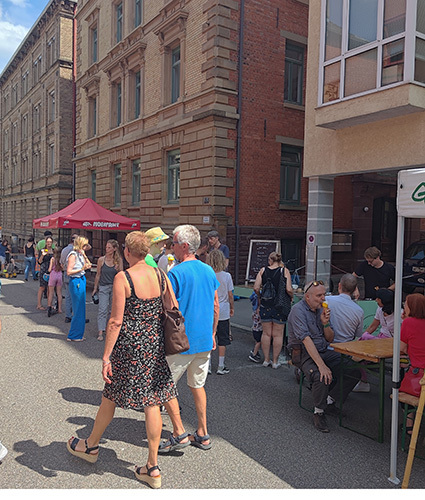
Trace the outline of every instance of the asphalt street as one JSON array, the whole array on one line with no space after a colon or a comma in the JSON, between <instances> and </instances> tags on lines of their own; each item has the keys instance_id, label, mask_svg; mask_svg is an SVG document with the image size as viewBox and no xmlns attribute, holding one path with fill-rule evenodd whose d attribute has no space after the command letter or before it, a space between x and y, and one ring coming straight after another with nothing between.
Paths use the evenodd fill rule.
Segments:
<instances>
[{"instance_id":1,"label":"asphalt street","mask_svg":"<svg viewBox=\"0 0 425 500\"><path fill-rule=\"evenodd\" d=\"M133 464L143 465L148 453L143 412L117 409L115 418L104 434L98 462L94 466L67 453L65 443L70 436L87 437L94 421L102 390L101 365L103 342L96 341L97 327L96 322L97 306L88 301L87 312L90 321L86 329L86 342L65 342L69 324L64 324L64 313L48 318L46 312L36 310L37 281L25 282L20 274L16 279L2 279L0 311L3 327L0 337L0 439L10 452L0 467L0 490L19 489L149 489L134 478ZM246 490L319 489L400 489L388 481L390 465L390 417L389 382L387 392L385 440L383 444L339 426L336 417L329 417L330 434L321 434L312 425L312 413L298 407L298 387L291 369L285 366L275 370L247 360L253 341L250 331L250 303L246 298L235 302L236 311L232 328L233 342L227 351L226 364L231 371L226 375L216 375L217 352L213 352L213 373L207 378L208 425L213 445L211 450L205 451L192 447L160 457L164 489L242 489ZM377 426L377 387L369 394L351 394L344 411L360 429L375 433ZM183 379L179 384L179 400L184 424L189 432L196 430L196 414L191 394ZM425 488L424 460L414 459L410 488ZM397 475L402 481L407 454L399 450ZM163 415L163 439L171 430L169 416ZM311 395L305 387L303 394L303 405L311 408Z\"/></svg>"}]
</instances>

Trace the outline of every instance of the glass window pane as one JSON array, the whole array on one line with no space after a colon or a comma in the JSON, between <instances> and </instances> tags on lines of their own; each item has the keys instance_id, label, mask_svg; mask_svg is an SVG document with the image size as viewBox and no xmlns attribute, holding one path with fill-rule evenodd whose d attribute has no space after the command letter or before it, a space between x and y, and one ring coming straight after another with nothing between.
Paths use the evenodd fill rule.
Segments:
<instances>
[{"instance_id":1,"label":"glass window pane","mask_svg":"<svg viewBox=\"0 0 425 500\"><path fill-rule=\"evenodd\" d=\"M378 0L350 0L349 17L349 32L348 49L350 50L376 40L377 38L377 12Z\"/></svg>"},{"instance_id":2,"label":"glass window pane","mask_svg":"<svg viewBox=\"0 0 425 500\"><path fill-rule=\"evenodd\" d=\"M347 96L359 93L376 88L377 56L377 48L346 59L345 76L345 91L344 95Z\"/></svg>"},{"instance_id":3,"label":"glass window pane","mask_svg":"<svg viewBox=\"0 0 425 500\"><path fill-rule=\"evenodd\" d=\"M382 79L382 86L383 86L400 81L403 81L404 63L404 39L402 39L383 46L383 56Z\"/></svg>"},{"instance_id":4,"label":"glass window pane","mask_svg":"<svg viewBox=\"0 0 425 500\"><path fill-rule=\"evenodd\" d=\"M325 46L325 61L341 55L342 11L343 13L343 0L327 0L326 13L326 23Z\"/></svg>"},{"instance_id":5,"label":"glass window pane","mask_svg":"<svg viewBox=\"0 0 425 500\"><path fill-rule=\"evenodd\" d=\"M340 62L325 67L324 72L324 78L323 101L325 103L330 102L339 99L340 85Z\"/></svg>"},{"instance_id":6,"label":"glass window pane","mask_svg":"<svg viewBox=\"0 0 425 500\"><path fill-rule=\"evenodd\" d=\"M406 5L406 0L385 0L384 17L384 38L387 38L396 34L401 33L405 31Z\"/></svg>"},{"instance_id":7,"label":"glass window pane","mask_svg":"<svg viewBox=\"0 0 425 500\"><path fill-rule=\"evenodd\" d=\"M285 200L295 202L299 200L299 174L300 170L299 167L287 166L286 169L286 173Z\"/></svg>"},{"instance_id":8,"label":"glass window pane","mask_svg":"<svg viewBox=\"0 0 425 500\"><path fill-rule=\"evenodd\" d=\"M425 41L421 39L417 38L416 41L415 65L415 75L414 80L420 82L425 83Z\"/></svg>"},{"instance_id":9,"label":"glass window pane","mask_svg":"<svg viewBox=\"0 0 425 500\"><path fill-rule=\"evenodd\" d=\"M421 33L425 33L425 0L417 0L417 31Z\"/></svg>"}]
</instances>

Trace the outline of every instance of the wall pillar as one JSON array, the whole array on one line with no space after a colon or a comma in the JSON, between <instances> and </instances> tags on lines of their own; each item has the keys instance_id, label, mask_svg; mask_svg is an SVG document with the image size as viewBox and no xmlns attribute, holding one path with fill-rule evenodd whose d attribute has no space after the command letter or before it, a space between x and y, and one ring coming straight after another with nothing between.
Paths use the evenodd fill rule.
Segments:
<instances>
[{"instance_id":1,"label":"wall pillar","mask_svg":"<svg viewBox=\"0 0 425 500\"><path fill-rule=\"evenodd\" d=\"M309 178L309 193L306 248L306 283L315 279L323 281L328 290L330 279L330 271L333 224L333 204L334 182L333 178L315 177Z\"/></svg>"}]
</instances>

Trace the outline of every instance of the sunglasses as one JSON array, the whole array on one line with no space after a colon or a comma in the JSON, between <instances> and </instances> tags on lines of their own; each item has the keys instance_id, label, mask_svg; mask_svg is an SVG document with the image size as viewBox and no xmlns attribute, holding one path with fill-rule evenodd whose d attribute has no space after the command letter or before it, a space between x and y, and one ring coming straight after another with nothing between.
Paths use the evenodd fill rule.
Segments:
<instances>
[{"instance_id":1,"label":"sunglasses","mask_svg":"<svg viewBox=\"0 0 425 500\"><path fill-rule=\"evenodd\" d=\"M320 285L324 285L324 282L321 280L317 281L313 281L307 288L304 292L304 293L308 293L307 292L312 286L316 286L315 287Z\"/></svg>"}]
</instances>

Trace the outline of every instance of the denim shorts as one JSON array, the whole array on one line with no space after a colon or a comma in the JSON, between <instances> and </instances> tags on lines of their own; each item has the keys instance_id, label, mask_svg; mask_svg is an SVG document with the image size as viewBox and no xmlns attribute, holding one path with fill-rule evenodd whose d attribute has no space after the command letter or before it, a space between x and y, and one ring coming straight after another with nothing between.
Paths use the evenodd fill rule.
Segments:
<instances>
[{"instance_id":1,"label":"denim shorts","mask_svg":"<svg viewBox=\"0 0 425 500\"><path fill-rule=\"evenodd\" d=\"M273 307L265 307L262 305L260 305L260 315L262 323L272 322L278 324L286 324L287 320L288 319L283 316Z\"/></svg>"}]
</instances>

